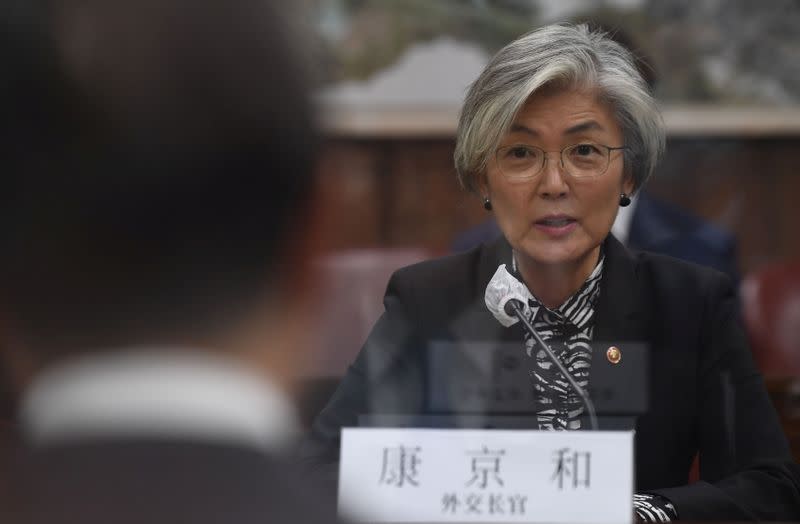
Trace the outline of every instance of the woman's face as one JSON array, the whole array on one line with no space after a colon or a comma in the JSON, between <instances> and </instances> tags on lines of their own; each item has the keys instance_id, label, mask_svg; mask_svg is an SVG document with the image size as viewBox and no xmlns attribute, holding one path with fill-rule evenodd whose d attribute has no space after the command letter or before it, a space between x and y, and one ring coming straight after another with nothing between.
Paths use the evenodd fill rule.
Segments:
<instances>
[{"instance_id":1,"label":"woman's face","mask_svg":"<svg viewBox=\"0 0 800 524\"><path fill-rule=\"evenodd\" d=\"M500 147L519 144L534 146L548 152L544 169L533 178L523 181L510 181L499 169L495 154L490 157L482 189L491 200L499 227L524 263L549 266L594 263L600 244L608 234L616 217L621 193L629 194L633 187L632 181L623 179L623 153L619 150L611 151L607 171L594 178L574 178L562 170L559 153L564 147L587 142L613 147L623 146L623 136L610 107L598 101L593 93L585 91L554 91L534 95L527 101L515 119L510 132L502 139Z\"/></svg>"}]
</instances>

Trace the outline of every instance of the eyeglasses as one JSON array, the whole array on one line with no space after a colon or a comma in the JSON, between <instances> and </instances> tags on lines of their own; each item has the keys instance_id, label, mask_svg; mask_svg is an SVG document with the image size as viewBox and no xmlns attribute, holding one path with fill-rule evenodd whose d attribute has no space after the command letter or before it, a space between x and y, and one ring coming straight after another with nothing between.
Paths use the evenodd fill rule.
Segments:
<instances>
[{"instance_id":1,"label":"eyeglasses","mask_svg":"<svg viewBox=\"0 0 800 524\"><path fill-rule=\"evenodd\" d=\"M564 172L573 178L586 179L594 178L606 172L610 163L610 157L611 151L629 149L625 147L612 147L590 142L585 142L564 147L560 152L561 167ZM496 153L497 166L505 177L511 181L526 181L534 178L544 170L546 164L547 152L535 146L519 144L500 147Z\"/></svg>"}]
</instances>

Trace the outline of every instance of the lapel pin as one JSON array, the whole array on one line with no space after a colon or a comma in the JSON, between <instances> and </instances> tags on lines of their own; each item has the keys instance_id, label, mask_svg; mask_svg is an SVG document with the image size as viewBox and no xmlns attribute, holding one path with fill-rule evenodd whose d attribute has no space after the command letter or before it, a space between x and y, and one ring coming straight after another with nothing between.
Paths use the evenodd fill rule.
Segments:
<instances>
[{"instance_id":1,"label":"lapel pin","mask_svg":"<svg viewBox=\"0 0 800 524\"><path fill-rule=\"evenodd\" d=\"M619 348L615 346L612 346L607 349L606 355L609 362L613 364L618 364L621 359L621 352Z\"/></svg>"}]
</instances>

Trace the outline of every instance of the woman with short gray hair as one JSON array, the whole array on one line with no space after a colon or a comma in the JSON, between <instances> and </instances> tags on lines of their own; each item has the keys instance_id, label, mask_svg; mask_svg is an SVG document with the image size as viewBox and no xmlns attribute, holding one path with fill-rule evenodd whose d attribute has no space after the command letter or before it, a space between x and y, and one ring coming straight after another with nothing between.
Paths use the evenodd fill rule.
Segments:
<instances>
[{"instance_id":1,"label":"woman with short gray hair","mask_svg":"<svg viewBox=\"0 0 800 524\"><path fill-rule=\"evenodd\" d=\"M646 183L664 149L665 135L660 112L629 51L605 34L582 25L553 25L531 32L498 51L469 90L459 120L454 158L459 180L494 215L503 237L465 253L404 268L392 275L385 297L386 310L331 400L315 422L309 451L319 461L335 462L340 427L357 425L358 415L378 412L425 413L432 410L427 397L436 384L426 371L428 341L480 342L516 340L524 357L531 394L531 425L544 430L582 430L593 418L591 404L582 398L594 372L615 373L620 381L631 380L619 363L645 343L649 348L649 411L636 421L636 514L644 521L723 519L795 519L800 517L800 476L754 363L737 317L736 293L729 279L716 271L658 255L630 252L609 233L618 211ZM700 482L687 485L690 467L695 456L700 455ZM516 313L533 328L524 331L509 312L510 299L517 299Z\"/></svg>"},{"instance_id":2,"label":"woman with short gray hair","mask_svg":"<svg viewBox=\"0 0 800 524\"><path fill-rule=\"evenodd\" d=\"M496 54L470 89L463 106L458 126L455 162L460 182L467 190L476 191L479 176L485 170L489 152L494 150L521 107L536 91L556 85L582 87L592 90L604 101L612 106L628 147L624 151L626 174L634 180L634 190L639 190L652 173L664 148L665 137L661 115L629 52L619 44L599 32L590 32L586 26L553 25L530 33L508 45Z\"/></svg>"}]
</instances>

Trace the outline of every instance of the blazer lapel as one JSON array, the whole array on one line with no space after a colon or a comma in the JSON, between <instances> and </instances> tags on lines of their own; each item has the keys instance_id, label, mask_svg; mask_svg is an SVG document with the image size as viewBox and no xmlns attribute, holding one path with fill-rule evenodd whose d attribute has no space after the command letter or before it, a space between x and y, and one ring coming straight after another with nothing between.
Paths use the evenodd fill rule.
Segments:
<instances>
[{"instance_id":1,"label":"blazer lapel","mask_svg":"<svg viewBox=\"0 0 800 524\"><path fill-rule=\"evenodd\" d=\"M641 295L642 291L637 272L638 266L634 257L613 235L609 235L604 243L605 258L604 265L604 273L601 283L601 289L596 312L596 323L593 337L595 341L611 344L628 341L644 341L646 334L646 302Z\"/></svg>"}]
</instances>

